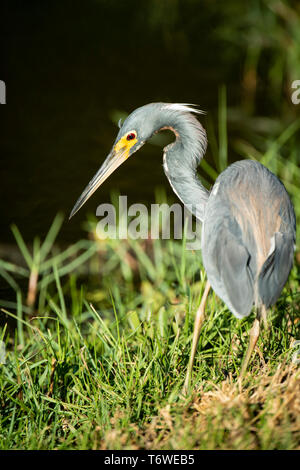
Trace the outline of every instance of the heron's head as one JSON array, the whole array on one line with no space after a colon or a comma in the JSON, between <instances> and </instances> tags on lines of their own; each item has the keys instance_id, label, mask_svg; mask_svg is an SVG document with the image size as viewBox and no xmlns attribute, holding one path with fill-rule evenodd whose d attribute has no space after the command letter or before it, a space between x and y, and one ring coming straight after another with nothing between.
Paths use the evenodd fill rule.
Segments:
<instances>
[{"instance_id":1,"label":"heron's head","mask_svg":"<svg viewBox=\"0 0 300 470\"><path fill-rule=\"evenodd\" d=\"M151 136L155 130L156 120L157 113L159 109L159 103L154 103L143 106L137 109L129 115L120 127L117 137L109 154L98 171L89 183L77 201L70 215L70 218L78 211L89 198L106 179L124 162L144 144Z\"/></svg>"},{"instance_id":2,"label":"heron's head","mask_svg":"<svg viewBox=\"0 0 300 470\"><path fill-rule=\"evenodd\" d=\"M116 169L134 153L158 130L162 128L175 117L180 113L184 113L185 117L190 112L199 112L186 105L162 103L150 103L135 110L129 115L120 127L117 137L111 150L107 157L98 171L89 183L77 201L71 213L70 218L76 213L97 189Z\"/></svg>"}]
</instances>

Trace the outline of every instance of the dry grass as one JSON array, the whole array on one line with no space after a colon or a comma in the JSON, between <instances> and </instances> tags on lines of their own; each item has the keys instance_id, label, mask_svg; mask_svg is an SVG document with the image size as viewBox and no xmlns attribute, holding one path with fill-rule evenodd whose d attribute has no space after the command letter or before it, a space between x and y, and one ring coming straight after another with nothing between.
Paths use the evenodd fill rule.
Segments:
<instances>
[{"instance_id":1,"label":"dry grass","mask_svg":"<svg viewBox=\"0 0 300 470\"><path fill-rule=\"evenodd\" d=\"M137 425L133 423L125 430L120 427L122 420L122 413L119 409L110 419L111 429L98 443L100 449L117 449L121 448L140 449L240 449L254 450L259 449L274 449L285 448L300 449L300 372L296 365L279 364L274 375L269 375L270 371L265 367L249 387L245 378L245 385L241 391L237 383L231 376L217 385L211 382L211 390L203 392L203 387L199 386L189 401L184 400L160 409L157 416L153 417L143 429L139 429ZM291 448L288 442L293 442Z\"/></svg>"}]
</instances>

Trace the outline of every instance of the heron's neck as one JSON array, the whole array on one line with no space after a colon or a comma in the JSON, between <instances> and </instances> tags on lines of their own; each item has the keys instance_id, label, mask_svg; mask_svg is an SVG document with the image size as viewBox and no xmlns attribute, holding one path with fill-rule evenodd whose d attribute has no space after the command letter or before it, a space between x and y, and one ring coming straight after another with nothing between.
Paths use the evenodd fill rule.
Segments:
<instances>
[{"instance_id":1,"label":"heron's neck","mask_svg":"<svg viewBox=\"0 0 300 470\"><path fill-rule=\"evenodd\" d=\"M166 125L161 127L161 129L167 128L172 130L175 134L177 140L164 148L164 171L174 191L180 199L199 220L203 221L205 208L208 199L209 193L198 178L196 169L204 155L206 150L207 142L205 130L194 116L190 114L185 113L181 115L175 114L173 121L168 115L169 121Z\"/></svg>"}]
</instances>

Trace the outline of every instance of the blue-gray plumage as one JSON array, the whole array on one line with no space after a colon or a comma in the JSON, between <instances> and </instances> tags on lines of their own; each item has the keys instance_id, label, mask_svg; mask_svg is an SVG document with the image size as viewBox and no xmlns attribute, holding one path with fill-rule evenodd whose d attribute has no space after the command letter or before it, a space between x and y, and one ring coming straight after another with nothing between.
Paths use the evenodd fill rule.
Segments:
<instances>
[{"instance_id":1,"label":"blue-gray plumage","mask_svg":"<svg viewBox=\"0 0 300 470\"><path fill-rule=\"evenodd\" d=\"M191 372L204 313L206 298L211 286L237 318L242 318L250 314L254 305L257 310L257 316L250 334L250 344L243 364L242 373L246 370L247 364L258 337L260 320L265 318L266 309L276 302L286 282L292 266L295 240L295 216L293 206L283 185L274 174L258 162L245 160L233 164L220 174L210 192L202 185L195 171L205 153L207 144L206 132L192 113L202 113L190 105L162 103L152 103L139 108L131 113L121 126L112 150L98 172L81 195L74 207L71 216L75 214L91 195L119 165L135 152L155 133L164 129L172 129L177 139L164 149L163 166L167 177L174 191L183 202L202 223L202 248L203 262L207 273L208 281L196 318L191 355L185 385L185 389L189 384Z\"/></svg>"},{"instance_id":2,"label":"blue-gray plumage","mask_svg":"<svg viewBox=\"0 0 300 470\"><path fill-rule=\"evenodd\" d=\"M283 185L274 174L258 162L247 160L233 163L218 177L207 202L202 233L202 241L203 261L208 277L213 288L224 301L238 319L250 314L253 304L257 306L263 305L267 308L276 302L287 279L293 263L293 258L295 238L295 217L293 207L288 195Z\"/></svg>"}]
</instances>

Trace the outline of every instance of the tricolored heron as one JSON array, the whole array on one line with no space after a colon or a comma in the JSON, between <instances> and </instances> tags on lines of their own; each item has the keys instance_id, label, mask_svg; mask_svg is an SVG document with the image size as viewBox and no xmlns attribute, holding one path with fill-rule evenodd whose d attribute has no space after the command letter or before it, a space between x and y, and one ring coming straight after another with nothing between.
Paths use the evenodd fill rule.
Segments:
<instances>
[{"instance_id":1,"label":"tricolored heron","mask_svg":"<svg viewBox=\"0 0 300 470\"><path fill-rule=\"evenodd\" d=\"M164 149L163 162L164 171L174 191L183 203L192 208L192 212L202 223L202 256L208 279L195 320L192 347L184 388L188 388L201 327L204 319L206 299L211 286L235 316L240 319L248 316L255 305L256 317L250 333L250 342L242 364L241 378L245 372L259 335L261 320L266 324L266 310L276 302L286 282L292 267L296 229L294 209L284 186L275 175L260 163L250 160L239 161L231 165L219 175L210 192L200 183L195 170L206 152L207 140L205 130L193 114L201 112L186 104L151 103L137 109L129 115L121 126L113 147L103 164L77 201L71 213L71 218L115 169L142 146L155 133L164 129L172 129L177 139Z\"/></svg>"}]
</instances>

